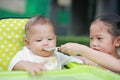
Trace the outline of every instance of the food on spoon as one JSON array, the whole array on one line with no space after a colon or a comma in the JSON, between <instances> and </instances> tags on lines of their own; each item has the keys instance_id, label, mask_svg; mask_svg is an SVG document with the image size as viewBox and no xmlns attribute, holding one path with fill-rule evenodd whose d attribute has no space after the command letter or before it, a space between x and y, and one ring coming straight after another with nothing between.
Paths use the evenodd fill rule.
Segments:
<instances>
[{"instance_id":1,"label":"food on spoon","mask_svg":"<svg viewBox=\"0 0 120 80\"><path fill-rule=\"evenodd\" d=\"M59 47L50 48L46 47L45 49L44 47L44 50L49 51L53 51L58 49Z\"/></svg>"}]
</instances>

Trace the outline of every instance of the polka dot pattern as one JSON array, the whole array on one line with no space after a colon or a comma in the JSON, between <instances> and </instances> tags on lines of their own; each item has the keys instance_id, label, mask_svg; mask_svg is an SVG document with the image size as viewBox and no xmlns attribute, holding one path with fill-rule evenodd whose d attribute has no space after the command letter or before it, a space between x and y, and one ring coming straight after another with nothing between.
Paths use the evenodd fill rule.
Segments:
<instances>
[{"instance_id":1,"label":"polka dot pattern","mask_svg":"<svg viewBox=\"0 0 120 80\"><path fill-rule=\"evenodd\" d=\"M8 66L10 62L13 57L17 52L19 50L24 46L24 40L25 34L24 29L25 25L28 20L29 19L3 19L1 20L0 21L0 71L3 71L8 69Z\"/></svg>"}]
</instances>

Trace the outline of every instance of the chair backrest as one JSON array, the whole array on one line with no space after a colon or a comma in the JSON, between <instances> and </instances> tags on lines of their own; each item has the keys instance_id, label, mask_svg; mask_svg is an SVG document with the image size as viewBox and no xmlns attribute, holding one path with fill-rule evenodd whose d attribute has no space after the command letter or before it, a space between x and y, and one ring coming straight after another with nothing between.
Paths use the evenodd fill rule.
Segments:
<instances>
[{"instance_id":1,"label":"chair backrest","mask_svg":"<svg viewBox=\"0 0 120 80\"><path fill-rule=\"evenodd\" d=\"M24 41L25 33L24 31L25 25L28 20L29 19L22 19L10 18L8 19L1 19L0 22L0 71L4 71L8 69L8 66L10 62L13 57L17 52L19 50L24 46Z\"/></svg>"}]
</instances>

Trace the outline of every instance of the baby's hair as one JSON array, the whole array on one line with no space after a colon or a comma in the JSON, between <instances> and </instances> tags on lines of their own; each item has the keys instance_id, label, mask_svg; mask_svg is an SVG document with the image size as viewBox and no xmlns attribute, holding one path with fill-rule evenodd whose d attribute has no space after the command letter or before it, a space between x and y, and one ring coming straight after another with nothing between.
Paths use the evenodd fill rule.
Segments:
<instances>
[{"instance_id":1,"label":"baby's hair","mask_svg":"<svg viewBox=\"0 0 120 80\"><path fill-rule=\"evenodd\" d=\"M26 37L28 34L30 29L33 25L38 24L38 23L42 25L47 24L49 24L53 26L49 19L48 19L45 17L41 15L37 15L35 17L34 15L31 19L30 17L30 20L26 23L25 28Z\"/></svg>"},{"instance_id":2,"label":"baby's hair","mask_svg":"<svg viewBox=\"0 0 120 80\"><path fill-rule=\"evenodd\" d=\"M95 22L94 20L92 24L96 22L97 21L101 21L106 23L111 26L107 26L110 27L108 30L109 33L116 37L119 36L120 36L120 16L116 14L102 14L104 15L98 16L95 20Z\"/></svg>"}]
</instances>

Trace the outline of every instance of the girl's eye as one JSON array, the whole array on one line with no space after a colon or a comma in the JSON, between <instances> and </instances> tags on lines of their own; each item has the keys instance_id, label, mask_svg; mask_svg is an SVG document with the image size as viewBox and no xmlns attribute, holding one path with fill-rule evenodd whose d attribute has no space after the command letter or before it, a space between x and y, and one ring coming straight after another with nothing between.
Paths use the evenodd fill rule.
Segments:
<instances>
[{"instance_id":1,"label":"girl's eye","mask_svg":"<svg viewBox=\"0 0 120 80\"><path fill-rule=\"evenodd\" d=\"M101 40L103 38L98 37L98 40Z\"/></svg>"},{"instance_id":2,"label":"girl's eye","mask_svg":"<svg viewBox=\"0 0 120 80\"><path fill-rule=\"evenodd\" d=\"M91 40L94 38L90 37L90 41Z\"/></svg>"}]
</instances>

